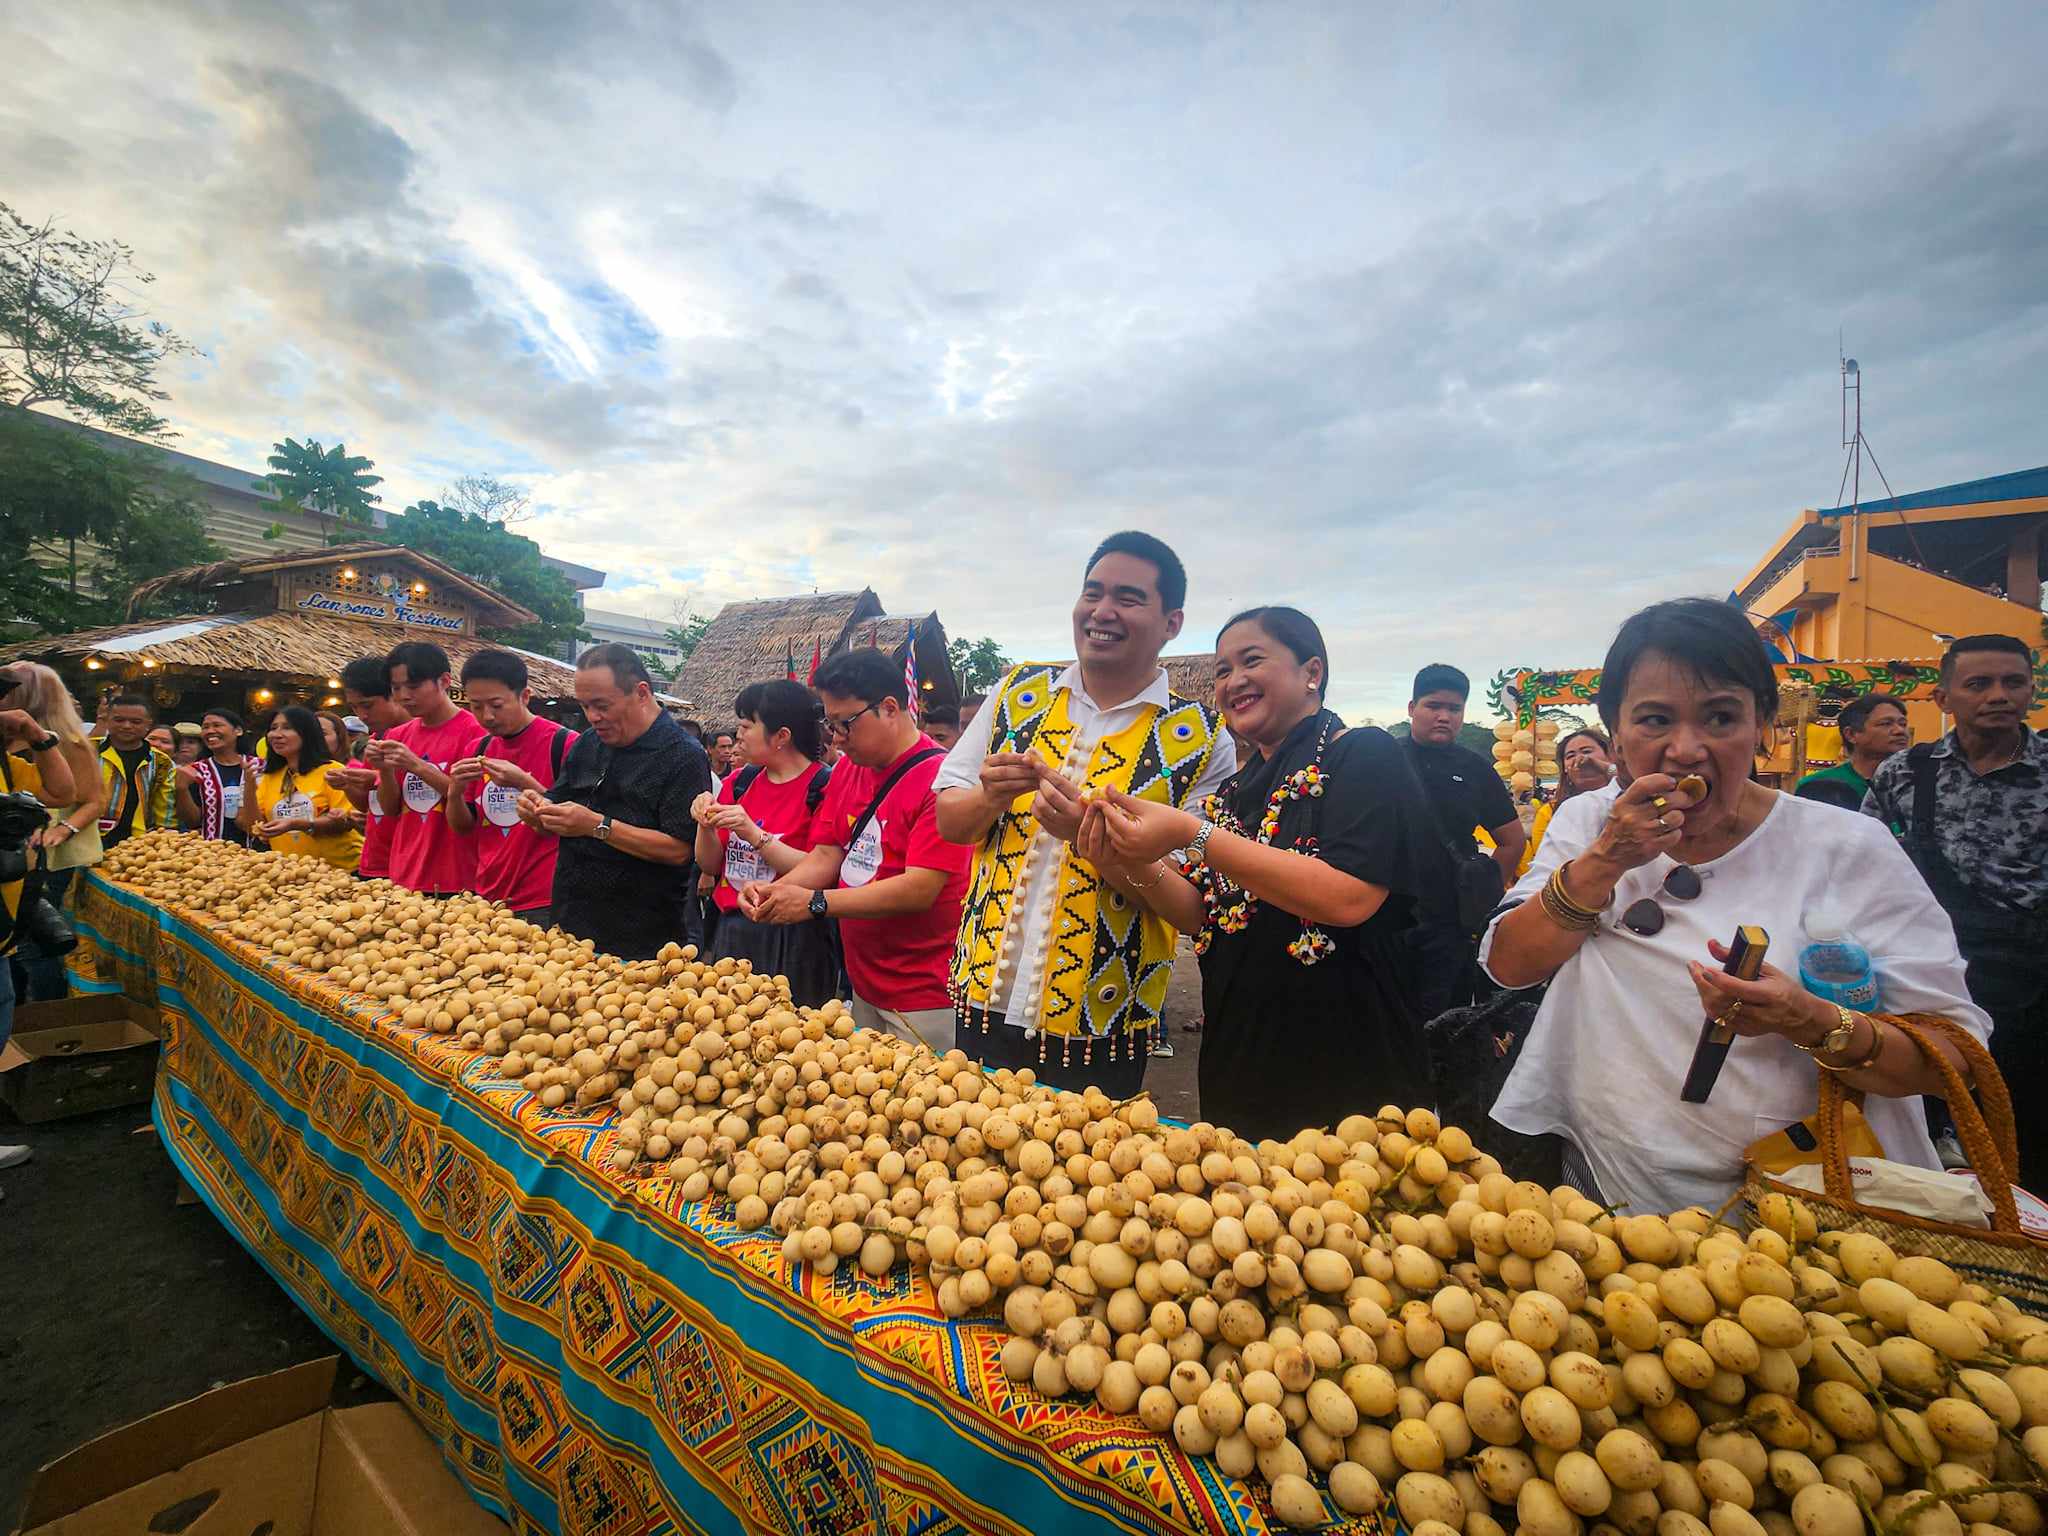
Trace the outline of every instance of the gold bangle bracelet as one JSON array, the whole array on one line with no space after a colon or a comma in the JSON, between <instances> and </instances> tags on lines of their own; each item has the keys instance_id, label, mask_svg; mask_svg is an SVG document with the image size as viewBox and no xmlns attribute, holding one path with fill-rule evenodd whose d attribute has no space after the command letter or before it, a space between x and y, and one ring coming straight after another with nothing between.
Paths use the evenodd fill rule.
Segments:
<instances>
[{"instance_id":1,"label":"gold bangle bracelet","mask_svg":"<svg viewBox=\"0 0 2048 1536\"><path fill-rule=\"evenodd\" d=\"M1862 1070L1874 1064L1882 1054L1884 1047L1884 1030L1880 1019L1874 1015L1863 1015L1871 1025L1872 1037L1870 1049L1864 1056L1853 1062L1833 1064L1822 1061L1815 1057L1816 1063L1829 1072L1844 1073ZM1849 1011L1843 1008L1842 1012L1846 1017Z\"/></svg>"}]
</instances>

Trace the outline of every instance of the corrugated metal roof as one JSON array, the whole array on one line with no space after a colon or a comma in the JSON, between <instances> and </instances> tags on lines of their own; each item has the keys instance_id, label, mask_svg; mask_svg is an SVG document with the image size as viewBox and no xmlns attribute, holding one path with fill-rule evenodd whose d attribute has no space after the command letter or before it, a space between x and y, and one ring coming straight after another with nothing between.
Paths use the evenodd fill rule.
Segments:
<instances>
[{"instance_id":1,"label":"corrugated metal roof","mask_svg":"<svg viewBox=\"0 0 2048 1536\"><path fill-rule=\"evenodd\" d=\"M1891 498L1820 510L1818 515L1825 518L1848 515L1852 510L1859 513L1898 512L1930 508L2048 497L2048 465L1954 484Z\"/></svg>"}]
</instances>

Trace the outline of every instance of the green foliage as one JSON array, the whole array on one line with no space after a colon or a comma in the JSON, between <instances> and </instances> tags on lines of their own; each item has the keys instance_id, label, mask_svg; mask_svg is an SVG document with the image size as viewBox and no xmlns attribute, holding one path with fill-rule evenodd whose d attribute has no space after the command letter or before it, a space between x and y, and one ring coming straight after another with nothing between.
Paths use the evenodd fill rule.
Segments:
<instances>
[{"instance_id":1,"label":"green foliage","mask_svg":"<svg viewBox=\"0 0 2048 1536\"><path fill-rule=\"evenodd\" d=\"M679 622L668 627L664 630L664 638L667 643L676 647L682 661L687 661L693 654L712 621L711 616L698 614L686 614Z\"/></svg>"},{"instance_id":2,"label":"green foliage","mask_svg":"<svg viewBox=\"0 0 2048 1536\"><path fill-rule=\"evenodd\" d=\"M383 478L371 473L372 461L365 456L348 454L343 443L325 450L317 440L309 439L303 444L289 437L274 445L267 461L274 472L264 482L291 507L307 511L322 519L323 529L332 537L329 520L344 525L366 526L372 522L372 509L381 499L373 489Z\"/></svg>"},{"instance_id":3,"label":"green foliage","mask_svg":"<svg viewBox=\"0 0 2048 1536\"><path fill-rule=\"evenodd\" d=\"M32 623L47 634L116 623L127 617L127 593L138 583L176 568L220 558L221 552L205 535L202 503L190 477L168 469L154 448L114 448L34 412L0 406L0 545L11 557L0 563L0 617ZM161 600L142 610L144 614L193 609L193 599Z\"/></svg>"},{"instance_id":4,"label":"green foliage","mask_svg":"<svg viewBox=\"0 0 2048 1536\"><path fill-rule=\"evenodd\" d=\"M1461 726L1455 744L1490 760L1495 739L1492 728L1467 721ZM1407 738L1411 733L1410 723L1404 720L1388 727L1389 733L1397 738Z\"/></svg>"},{"instance_id":5,"label":"green foliage","mask_svg":"<svg viewBox=\"0 0 2048 1536\"><path fill-rule=\"evenodd\" d=\"M985 636L971 641L963 637L951 639L948 646L949 660L956 674L961 676L964 693L984 692L999 680L1014 663L993 638Z\"/></svg>"},{"instance_id":6,"label":"green foliage","mask_svg":"<svg viewBox=\"0 0 2048 1536\"><path fill-rule=\"evenodd\" d=\"M562 573L544 563L537 543L507 530L502 522L426 500L416 503L389 520L379 537L429 554L539 615L539 624L487 631L491 638L527 649L550 653L566 643L588 639L576 591Z\"/></svg>"},{"instance_id":7,"label":"green foliage","mask_svg":"<svg viewBox=\"0 0 2048 1536\"><path fill-rule=\"evenodd\" d=\"M88 240L49 221L33 225L12 207L0 202L0 404L24 408L48 405L110 430L146 439L168 436L168 422L154 406L169 397L155 382L155 370L166 357L196 350L166 326L145 320L131 297L155 277L134 267L134 250L120 241Z\"/></svg>"}]
</instances>

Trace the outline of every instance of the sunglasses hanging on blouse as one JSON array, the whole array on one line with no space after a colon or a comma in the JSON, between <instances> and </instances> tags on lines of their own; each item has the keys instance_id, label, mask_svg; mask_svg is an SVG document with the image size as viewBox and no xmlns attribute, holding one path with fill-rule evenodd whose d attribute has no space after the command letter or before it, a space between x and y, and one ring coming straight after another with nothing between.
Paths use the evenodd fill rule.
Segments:
<instances>
[{"instance_id":1,"label":"sunglasses hanging on blouse","mask_svg":"<svg viewBox=\"0 0 2048 1536\"><path fill-rule=\"evenodd\" d=\"M1638 936L1649 937L1659 933L1666 924L1666 912L1655 898L1645 897L1631 904L1621 916L1620 925ZM1688 902L1699 898L1703 888L1701 877L1692 866L1680 864L1674 866L1667 875L1662 886L1663 894L1673 900Z\"/></svg>"}]
</instances>

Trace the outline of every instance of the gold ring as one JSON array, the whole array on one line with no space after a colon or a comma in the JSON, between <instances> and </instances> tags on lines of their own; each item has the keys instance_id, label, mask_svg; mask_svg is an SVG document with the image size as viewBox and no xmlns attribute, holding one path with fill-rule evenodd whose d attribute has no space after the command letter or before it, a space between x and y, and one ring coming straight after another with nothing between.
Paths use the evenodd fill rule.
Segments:
<instances>
[{"instance_id":1,"label":"gold ring","mask_svg":"<svg viewBox=\"0 0 2048 1536\"><path fill-rule=\"evenodd\" d=\"M1653 797L1652 804L1658 813L1661 821L1661 814L1668 808L1668 800L1661 795Z\"/></svg>"},{"instance_id":2,"label":"gold ring","mask_svg":"<svg viewBox=\"0 0 2048 1536\"><path fill-rule=\"evenodd\" d=\"M1726 1025L1731 1023L1744 1006L1743 1000L1737 999L1725 1013L1716 1018L1716 1025Z\"/></svg>"}]
</instances>

